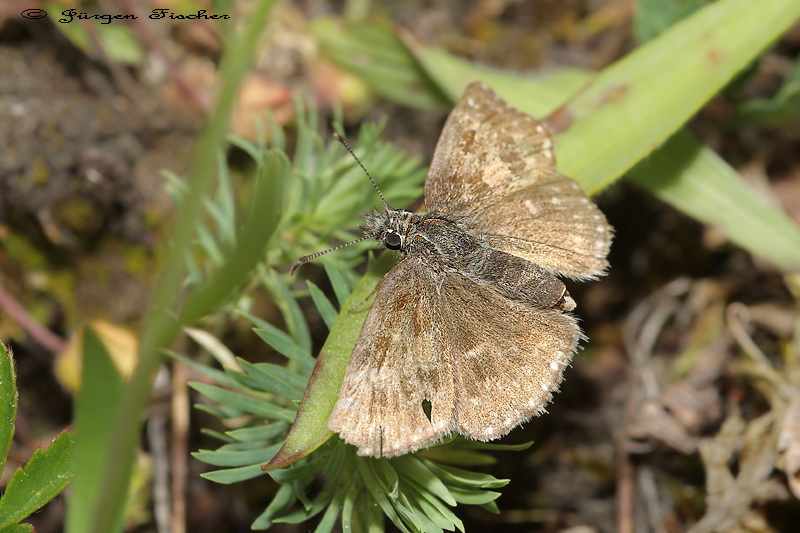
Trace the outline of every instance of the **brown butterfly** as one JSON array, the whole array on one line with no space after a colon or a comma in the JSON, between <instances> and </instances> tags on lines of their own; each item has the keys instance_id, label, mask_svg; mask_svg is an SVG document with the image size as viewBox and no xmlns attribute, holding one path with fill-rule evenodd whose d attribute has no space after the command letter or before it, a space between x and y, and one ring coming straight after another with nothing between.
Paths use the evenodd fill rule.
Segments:
<instances>
[{"instance_id":1,"label":"brown butterfly","mask_svg":"<svg viewBox=\"0 0 800 533\"><path fill-rule=\"evenodd\" d=\"M487 85L473 82L450 114L439 140L425 185L426 214L392 209L365 214L364 236L404 255L377 286L375 298L353 352L338 400L327 425L347 442L358 447L358 455L392 457L415 451L456 432L475 440L488 441L505 435L514 427L545 411L582 336L575 317L568 313L576 305L557 275L578 279L594 278L605 272L613 232L601 211L589 200L576 182L556 172L552 138L543 124L505 104ZM293 269L319 254L299 259Z\"/></svg>"}]
</instances>

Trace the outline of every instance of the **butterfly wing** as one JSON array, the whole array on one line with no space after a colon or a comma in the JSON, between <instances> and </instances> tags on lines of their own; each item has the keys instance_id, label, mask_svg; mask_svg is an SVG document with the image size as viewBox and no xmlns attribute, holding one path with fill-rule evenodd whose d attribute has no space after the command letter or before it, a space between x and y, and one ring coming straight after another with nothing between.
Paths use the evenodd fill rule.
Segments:
<instances>
[{"instance_id":1,"label":"butterfly wing","mask_svg":"<svg viewBox=\"0 0 800 533\"><path fill-rule=\"evenodd\" d=\"M439 140L425 185L426 204L429 211L448 216L473 231L494 248L525 258L555 273L575 278L596 277L607 269L606 257L610 247L612 231L603 214L588 198L577 183L557 172L551 136L543 124L509 106L484 83L472 83L449 116Z\"/></svg>"},{"instance_id":2,"label":"butterfly wing","mask_svg":"<svg viewBox=\"0 0 800 533\"><path fill-rule=\"evenodd\" d=\"M448 276L442 286L444 304L449 311L444 326L447 333L447 350L451 355L455 389L455 409L456 427L459 433L475 440L488 441L501 437L520 424L543 413L562 380L563 371L570 362L582 335L574 316L551 309L537 309L507 298L490 286L477 284L459 274Z\"/></svg>"},{"instance_id":3,"label":"butterfly wing","mask_svg":"<svg viewBox=\"0 0 800 533\"><path fill-rule=\"evenodd\" d=\"M378 287L375 302L366 320L350 362L338 401L328 425L347 442L356 445L360 455L383 456L401 455L429 445L457 430L469 438L485 441L495 439L509 432L514 427L543 411L560 382L563 371L573 355L581 335L574 317L557 311L536 309L508 299L491 287L477 284L456 272L434 268L426 258L410 254L389 272ZM430 402L430 420L425 413L425 401Z\"/></svg>"}]
</instances>

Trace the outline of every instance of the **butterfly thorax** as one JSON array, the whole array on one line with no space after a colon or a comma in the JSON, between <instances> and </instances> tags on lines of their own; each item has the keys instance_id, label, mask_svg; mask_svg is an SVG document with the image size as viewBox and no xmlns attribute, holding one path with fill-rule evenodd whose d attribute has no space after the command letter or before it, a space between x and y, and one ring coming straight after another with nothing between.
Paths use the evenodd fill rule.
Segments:
<instances>
[{"instance_id":1,"label":"butterfly thorax","mask_svg":"<svg viewBox=\"0 0 800 533\"><path fill-rule=\"evenodd\" d=\"M405 256L413 255L424 259L434 276L436 272L457 273L476 283L490 286L499 291L506 297L537 308L547 309L572 310L575 305L562 282L543 268L522 258L493 248L458 223L435 213L417 214L408 211L390 209L365 214L366 222L362 227L365 236L376 240L388 249L399 251Z\"/></svg>"}]
</instances>

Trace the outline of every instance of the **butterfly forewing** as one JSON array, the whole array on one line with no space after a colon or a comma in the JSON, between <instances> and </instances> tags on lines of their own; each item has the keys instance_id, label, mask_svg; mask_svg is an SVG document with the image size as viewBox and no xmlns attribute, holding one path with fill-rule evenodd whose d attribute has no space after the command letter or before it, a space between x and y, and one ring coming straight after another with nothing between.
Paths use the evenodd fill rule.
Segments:
<instances>
[{"instance_id":1,"label":"butterfly forewing","mask_svg":"<svg viewBox=\"0 0 800 533\"><path fill-rule=\"evenodd\" d=\"M545 126L531 117L510 107L483 83L473 83L448 118L438 144L425 186L426 204L428 209L456 220L483 237L494 248L523 257L555 273L575 278L595 277L604 273L613 232L601 211L589 200L577 183L556 171L552 140Z\"/></svg>"}]
</instances>

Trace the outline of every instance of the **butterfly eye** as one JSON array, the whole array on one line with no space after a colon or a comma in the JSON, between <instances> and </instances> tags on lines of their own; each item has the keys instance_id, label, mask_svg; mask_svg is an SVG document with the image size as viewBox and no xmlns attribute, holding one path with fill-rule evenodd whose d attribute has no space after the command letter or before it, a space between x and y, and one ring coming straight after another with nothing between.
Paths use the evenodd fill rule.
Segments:
<instances>
[{"instance_id":1,"label":"butterfly eye","mask_svg":"<svg viewBox=\"0 0 800 533\"><path fill-rule=\"evenodd\" d=\"M394 232L390 231L385 235L384 239L384 243L387 248L391 250L398 250L401 248L402 240L400 235Z\"/></svg>"}]
</instances>

